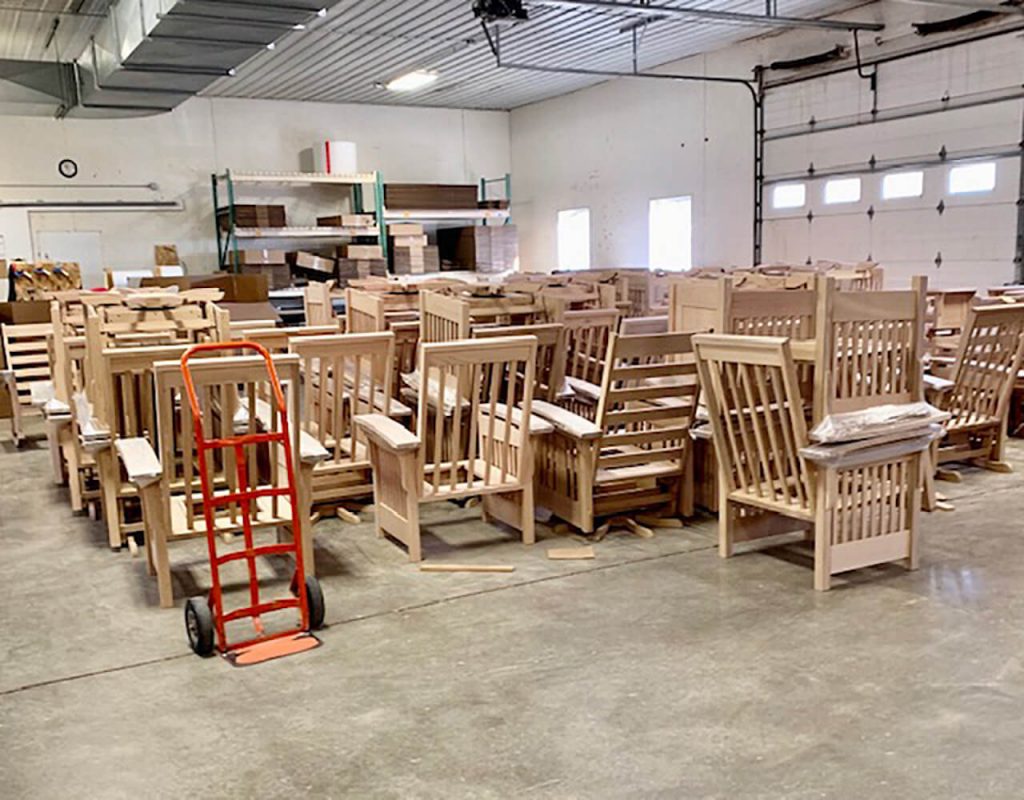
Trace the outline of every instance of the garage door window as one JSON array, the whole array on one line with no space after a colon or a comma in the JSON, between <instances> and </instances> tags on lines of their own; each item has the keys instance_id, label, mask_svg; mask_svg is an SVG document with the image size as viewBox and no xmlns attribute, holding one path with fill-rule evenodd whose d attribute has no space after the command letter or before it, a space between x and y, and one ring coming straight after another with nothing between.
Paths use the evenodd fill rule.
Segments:
<instances>
[{"instance_id":1,"label":"garage door window","mask_svg":"<svg viewBox=\"0 0 1024 800\"><path fill-rule=\"evenodd\" d=\"M792 183L790 184L782 184L775 186L772 192L772 205L774 209L790 209L803 207L806 202L806 186L802 183Z\"/></svg>"},{"instance_id":2,"label":"garage door window","mask_svg":"<svg viewBox=\"0 0 1024 800\"><path fill-rule=\"evenodd\" d=\"M883 179L882 190L883 199L888 200L920 197L923 193L923 186L924 174L920 171L913 171L887 174Z\"/></svg>"},{"instance_id":3,"label":"garage door window","mask_svg":"<svg viewBox=\"0 0 1024 800\"><path fill-rule=\"evenodd\" d=\"M996 165L993 161L953 167L949 173L948 189L950 194L982 193L992 191L996 184Z\"/></svg>"},{"instance_id":4,"label":"garage door window","mask_svg":"<svg viewBox=\"0 0 1024 800\"><path fill-rule=\"evenodd\" d=\"M834 204L853 203L858 202L861 197L861 182L859 178L842 178L828 181L825 186L824 199L825 203L830 205Z\"/></svg>"},{"instance_id":5,"label":"garage door window","mask_svg":"<svg viewBox=\"0 0 1024 800\"><path fill-rule=\"evenodd\" d=\"M559 270L584 270L590 268L590 214L588 208L559 210L557 225L557 244L558 266Z\"/></svg>"}]
</instances>

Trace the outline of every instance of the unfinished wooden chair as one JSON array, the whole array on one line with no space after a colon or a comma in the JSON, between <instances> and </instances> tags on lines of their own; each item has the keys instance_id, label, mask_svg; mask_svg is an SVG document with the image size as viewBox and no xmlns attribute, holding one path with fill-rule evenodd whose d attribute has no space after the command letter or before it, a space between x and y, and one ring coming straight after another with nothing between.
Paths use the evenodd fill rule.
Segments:
<instances>
[{"instance_id":1,"label":"unfinished wooden chair","mask_svg":"<svg viewBox=\"0 0 1024 800\"><path fill-rule=\"evenodd\" d=\"M200 289L179 293L142 292L126 295L122 305L87 305L86 331L99 339L103 348L109 347L172 344L188 344L229 338L229 314L217 308L212 298L223 295L219 290Z\"/></svg>"},{"instance_id":2,"label":"unfinished wooden chair","mask_svg":"<svg viewBox=\"0 0 1024 800\"><path fill-rule=\"evenodd\" d=\"M136 486L141 498L150 570L157 578L160 606L171 607L174 601L168 545L172 542L206 535L192 413L184 387L179 358L156 361L151 370L156 409L157 446L149 438L136 438L118 444L116 450L130 481ZM259 399L271 395L263 357L214 355L189 362L208 438L281 430L277 405ZM311 516L311 475L314 465L327 456L322 447L300 429L299 418L299 356L288 354L272 356L288 409L300 523L308 526ZM282 446L264 443L245 446L249 488L284 488L288 477ZM292 535L292 510L286 496L259 497L253 527L258 530L276 528L279 535ZM211 457L210 471L216 494L238 490L237 467L233 453L227 451L218 458ZM218 507L214 520L218 533L227 537L242 530L241 510L237 503ZM313 574L315 561L311 530L302 530L303 557L307 574Z\"/></svg>"},{"instance_id":3,"label":"unfinished wooden chair","mask_svg":"<svg viewBox=\"0 0 1024 800\"><path fill-rule=\"evenodd\" d=\"M558 402L573 413L594 420L600 396L600 385L604 371L610 340L617 328L620 316L618 310L604 308L564 312L561 317L564 326L565 358L564 374L566 387L570 392L560 394Z\"/></svg>"},{"instance_id":4,"label":"unfinished wooden chair","mask_svg":"<svg viewBox=\"0 0 1024 800\"><path fill-rule=\"evenodd\" d=\"M349 288L346 292L346 332L351 333L379 333L390 331L395 334L395 352L392 385L393 398L401 400L401 374L412 372L416 365L416 357L420 334L419 311L419 292L407 292L367 291Z\"/></svg>"},{"instance_id":5,"label":"unfinished wooden chair","mask_svg":"<svg viewBox=\"0 0 1024 800\"><path fill-rule=\"evenodd\" d=\"M669 332L668 314L656 316L643 316L625 317L621 319L618 332L623 335L637 335L663 333Z\"/></svg>"},{"instance_id":6,"label":"unfinished wooden chair","mask_svg":"<svg viewBox=\"0 0 1024 800\"><path fill-rule=\"evenodd\" d=\"M535 337L538 343L535 373L529 377L533 382L535 399L555 403L562 392L564 380L565 358L565 330L563 324L534 324L493 327L475 327L472 332L473 338L480 339L527 335ZM518 387L524 387L528 377L520 374Z\"/></svg>"},{"instance_id":7,"label":"unfinished wooden chair","mask_svg":"<svg viewBox=\"0 0 1024 800\"><path fill-rule=\"evenodd\" d=\"M477 496L484 497L484 512L520 530L524 544L534 543L533 458L528 424L532 405L532 381L519 393L517 376L534 374L537 344L532 336L422 344L418 368L423 381L419 397L417 434L413 434L381 413L358 416L355 423L365 431L370 447L370 459L373 466L376 529L379 536L389 536L406 545L411 561L422 560L419 504ZM465 413L432 413L435 406L465 409ZM510 412L518 405L519 414Z\"/></svg>"},{"instance_id":8,"label":"unfinished wooden chair","mask_svg":"<svg viewBox=\"0 0 1024 800\"><path fill-rule=\"evenodd\" d=\"M328 457L316 464L312 472L312 501L315 507L330 505L338 509L343 501L373 497L373 478L366 436L353 422L358 415L378 413L407 424L412 411L392 398L391 384L394 373L394 334L380 333L307 336L293 338L290 351L299 357L302 380L302 430L318 441L326 450ZM354 521L348 514L338 511L341 517Z\"/></svg>"},{"instance_id":9,"label":"unfinished wooden chair","mask_svg":"<svg viewBox=\"0 0 1024 800\"><path fill-rule=\"evenodd\" d=\"M586 533L594 532L599 519L619 518L637 511L652 510L673 517L690 515L692 503L690 476L690 427L696 406L698 387L690 334L661 334L611 335L600 381L600 393L594 417L590 419L543 401L534 402L534 412L554 425L554 434L538 441L536 470L537 502ZM621 521L638 532L636 520L628 518Z\"/></svg>"},{"instance_id":10,"label":"unfinished wooden chair","mask_svg":"<svg viewBox=\"0 0 1024 800\"><path fill-rule=\"evenodd\" d=\"M973 307L968 313L952 373L952 386L949 391L938 394L934 404L953 415L946 425L946 436L938 445L937 464L964 461L993 471L1008 472L1013 469L1003 457L1010 398L1024 359L1024 304L1002 304L995 306ZM958 473L942 468L937 476L943 479L959 480Z\"/></svg>"},{"instance_id":11,"label":"unfinished wooden chair","mask_svg":"<svg viewBox=\"0 0 1024 800\"><path fill-rule=\"evenodd\" d=\"M333 305L333 292L335 284L333 280L324 282L313 281L303 289L303 301L306 326L322 326L336 324L337 320Z\"/></svg>"},{"instance_id":12,"label":"unfinished wooden chair","mask_svg":"<svg viewBox=\"0 0 1024 800\"><path fill-rule=\"evenodd\" d=\"M0 324L5 366L0 373L9 395L12 409L11 424L12 439L19 448L27 441L26 424L29 418L42 416L41 406L52 393L52 379L48 340L53 330L50 323Z\"/></svg>"},{"instance_id":13,"label":"unfinished wooden chair","mask_svg":"<svg viewBox=\"0 0 1024 800\"><path fill-rule=\"evenodd\" d=\"M904 448L891 449L892 443L859 442L835 447L826 459L810 463L805 412L789 341L780 337L757 337L704 334L693 339L713 432L720 473L719 552L724 558L733 555L735 544L798 530L814 536L814 585L817 590L829 590L833 575L871 565L900 561L913 570L917 565L922 452L928 445L928 437L916 438Z\"/></svg>"}]
</instances>

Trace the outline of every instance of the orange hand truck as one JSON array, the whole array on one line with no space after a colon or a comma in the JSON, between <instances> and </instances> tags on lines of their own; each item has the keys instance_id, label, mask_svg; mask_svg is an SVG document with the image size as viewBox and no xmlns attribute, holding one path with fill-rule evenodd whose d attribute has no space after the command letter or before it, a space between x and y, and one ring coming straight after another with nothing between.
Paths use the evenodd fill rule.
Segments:
<instances>
[{"instance_id":1,"label":"orange hand truck","mask_svg":"<svg viewBox=\"0 0 1024 800\"><path fill-rule=\"evenodd\" d=\"M251 664L315 648L320 641L310 632L322 626L325 609L322 590L316 577L305 574L301 538L305 533L305 525L300 519L286 403L270 353L258 343L244 342L205 343L192 346L180 357L183 381L192 413L211 575L211 588L208 597L191 597L185 605L185 622L190 646L200 657L213 654L215 633L217 650L235 665ZM251 350L263 357L278 414L279 430L258 432L207 439L204 433L203 418L189 363L195 354L219 351ZM290 501L293 541L255 546L252 524L258 499L264 497L282 497ZM245 447L260 444L279 444L283 449L287 481L286 487L249 488ZM294 554L295 568L290 588L292 595L277 599L261 600L255 560L261 556ZM225 612L220 569L225 563L246 560L250 604ZM233 504L239 505L245 548L220 555L217 546L216 509ZM235 453L238 491L215 494L207 460L207 452L230 449ZM260 616L289 608L297 608L300 615L298 627L266 634ZM245 618L251 618L256 635L242 641L229 642L226 633L226 623Z\"/></svg>"}]
</instances>

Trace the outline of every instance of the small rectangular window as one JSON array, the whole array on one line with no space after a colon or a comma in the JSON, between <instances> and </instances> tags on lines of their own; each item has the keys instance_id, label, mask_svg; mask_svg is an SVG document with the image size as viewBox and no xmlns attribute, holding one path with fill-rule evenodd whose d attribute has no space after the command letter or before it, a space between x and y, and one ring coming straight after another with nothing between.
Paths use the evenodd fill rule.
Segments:
<instances>
[{"instance_id":1,"label":"small rectangular window","mask_svg":"<svg viewBox=\"0 0 1024 800\"><path fill-rule=\"evenodd\" d=\"M923 195L923 185L924 173L920 171L913 171L909 172L893 173L884 176L882 186L882 198L888 200L895 199L919 197Z\"/></svg>"},{"instance_id":2,"label":"small rectangular window","mask_svg":"<svg viewBox=\"0 0 1024 800\"><path fill-rule=\"evenodd\" d=\"M691 199L688 195L674 198L652 199L649 204L649 268L677 271L690 270L692 263L691 241L692 236Z\"/></svg>"},{"instance_id":3,"label":"small rectangular window","mask_svg":"<svg viewBox=\"0 0 1024 800\"><path fill-rule=\"evenodd\" d=\"M957 166L950 169L948 180L948 189L950 194L982 193L992 191L996 184L996 165L993 161Z\"/></svg>"},{"instance_id":4,"label":"small rectangular window","mask_svg":"<svg viewBox=\"0 0 1024 800\"><path fill-rule=\"evenodd\" d=\"M793 183L789 184L779 184L773 188L772 197L772 205L774 209L784 209L799 208L804 206L806 202L806 187L804 183Z\"/></svg>"},{"instance_id":5,"label":"small rectangular window","mask_svg":"<svg viewBox=\"0 0 1024 800\"><path fill-rule=\"evenodd\" d=\"M825 186L824 199L825 204L838 204L858 202L861 198L861 180L857 178L841 178L828 181Z\"/></svg>"},{"instance_id":6,"label":"small rectangular window","mask_svg":"<svg viewBox=\"0 0 1024 800\"><path fill-rule=\"evenodd\" d=\"M557 246L558 266L559 270L582 270L590 268L590 213L588 208L559 210L557 222Z\"/></svg>"}]
</instances>

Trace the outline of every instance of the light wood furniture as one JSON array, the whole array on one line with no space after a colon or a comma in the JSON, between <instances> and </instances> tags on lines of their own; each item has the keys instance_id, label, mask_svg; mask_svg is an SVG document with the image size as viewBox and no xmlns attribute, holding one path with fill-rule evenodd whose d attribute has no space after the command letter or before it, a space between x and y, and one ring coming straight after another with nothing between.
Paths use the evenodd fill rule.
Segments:
<instances>
[{"instance_id":1,"label":"light wood furniture","mask_svg":"<svg viewBox=\"0 0 1024 800\"><path fill-rule=\"evenodd\" d=\"M174 605L168 545L174 541L206 535L191 408L184 391L180 359L156 361L151 370L156 401L157 449L146 439L133 439L130 456L124 445L117 449L127 474L141 496L150 570L156 576L161 607ZM280 430L281 421L275 404L258 399L270 394L265 363L261 356L213 356L190 361L191 373L203 413L207 438ZM301 524L309 524L311 513L311 474L315 463L327 456L322 447L302 431L299 423L299 356L289 354L272 356L287 404ZM246 451L249 488L285 488L287 477L281 445L253 444ZM260 497L253 525L255 529L277 528L279 535L291 533L292 513L287 497ZM237 459L230 450L212 463L215 494L238 490ZM219 533L228 536L242 530L241 511L237 504L218 507L214 520ZM308 575L314 573L313 541L308 528L302 531L303 556Z\"/></svg>"},{"instance_id":2,"label":"light wood furniture","mask_svg":"<svg viewBox=\"0 0 1024 800\"><path fill-rule=\"evenodd\" d=\"M323 326L337 323L337 319L333 306L332 295L335 284L334 280L325 282L312 282L303 289L303 301L306 326Z\"/></svg>"},{"instance_id":3,"label":"light wood furniture","mask_svg":"<svg viewBox=\"0 0 1024 800\"><path fill-rule=\"evenodd\" d=\"M537 472L538 502L586 533L594 532L597 519L658 507L674 516L692 514L690 427L696 405L698 387L690 334L665 334L611 335L600 381L600 393L594 417L589 419L542 401L534 403L534 413L552 423L555 434L538 441Z\"/></svg>"},{"instance_id":4,"label":"light wood furniture","mask_svg":"<svg viewBox=\"0 0 1024 800\"><path fill-rule=\"evenodd\" d=\"M621 318L619 329L619 333L623 335L633 335L663 333L669 332L669 323L667 314L655 316L638 316Z\"/></svg>"},{"instance_id":5,"label":"light wood furniture","mask_svg":"<svg viewBox=\"0 0 1024 800\"><path fill-rule=\"evenodd\" d=\"M382 414L357 416L356 422L367 434L374 477L375 521L378 536L388 535L406 545L411 561L422 561L419 504L482 495L486 518L496 517L521 531L524 544L534 543L533 458L528 426L521 423L531 417L532 381L519 394L517 375L535 373L536 340L529 336L423 344L420 349L419 370L422 382L419 398L417 435ZM443 408L464 409L464 413L443 413ZM518 400L519 414L512 411Z\"/></svg>"},{"instance_id":6,"label":"light wood furniture","mask_svg":"<svg viewBox=\"0 0 1024 800\"><path fill-rule=\"evenodd\" d=\"M565 359L564 373L566 387L572 392L559 396L559 403L573 413L594 420L600 395L600 388L610 341L618 327L620 315L617 309L601 308L566 312L560 316L564 327Z\"/></svg>"},{"instance_id":7,"label":"light wood furniture","mask_svg":"<svg viewBox=\"0 0 1024 800\"><path fill-rule=\"evenodd\" d=\"M1010 464L1003 459L1010 399L1024 356L1024 304L1004 304L972 308L968 312L952 374L953 387L948 391L938 395L934 403L953 416L946 424L947 435L938 445L937 464L966 460L987 469L1004 472L1011 471ZM954 473L943 470L938 474L940 478L957 479Z\"/></svg>"},{"instance_id":8,"label":"light wood furniture","mask_svg":"<svg viewBox=\"0 0 1024 800\"><path fill-rule=\"evenodd\" d=\"M32 323L28 324L0 324L3 347L5 366L1 374L9 394L12 408L11 427L14 443L19 447L26 441L25 421L28 417L41 415L40 402L33 400L33 389L48 396L53 391L46 388L52 381L47 338L53 330L49 323Z\"/></svg>"},{"instance_id":9,"label":"light wood furniture","mask_svg":"<svg viewBox=\"0 0 1024 800\"><path fill-rule=\"evenodd\" d=\"M833 575L866 566L900 560L913 570L919 561L917 540L923 442L918 450L893 457L885 449L858 442L848 447L842 466L808 463L805 407L787 338L759 337L704 334L693 337L720 470L719 551L724 558L733 555L735 544L785 532L802 531L814 536L814 585L817 590L829 590Z\"/></svg>"},{"instance_id":10,"label":"light wood furniture","mask_svg":"<svg viewBox=\"0 0 1024 800\"><path fill-rule=\"evenodd\" d=\"M337 504L344 500L373 496L372 472L366 436L353 422L357 415L380 413L393 418L408 418L412 413L392 397L394 334L382 333L305 336L292 339L289 350L299 357L302 380L302 430L318 441L326 450L329 457L317 463L312 472L312 501L314 506L326 503Z\"/></svg>"},{"instance_id":11,"label":"light wood furniture","mask_svg":"<svg viewBox=\"0 0 1024 800\"><path fill-rule=\"evenodd\" d=\"M529 325L490 327L476 327L472 332L473 338L479 339L529 335L535 337L538 343L535 373L532 377L534 388L534 398L554 403L562 391L564 380L565 358L565 330L563 324L533 324ZM525 385L527 376L520 374L518 385L520 393Z\"/></svg>"}]
</instances>

